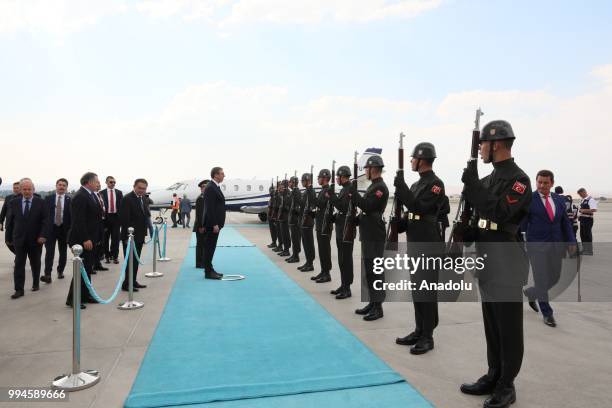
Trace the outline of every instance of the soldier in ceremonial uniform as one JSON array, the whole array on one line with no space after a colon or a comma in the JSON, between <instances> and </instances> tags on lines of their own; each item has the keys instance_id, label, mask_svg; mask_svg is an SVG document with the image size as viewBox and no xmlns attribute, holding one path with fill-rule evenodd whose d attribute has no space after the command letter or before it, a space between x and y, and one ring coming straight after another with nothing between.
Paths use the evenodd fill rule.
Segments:
<instances>
[{"instance_id":1,"label":"soldier in ceremonial uniform","mask_svg":"<svg viewBox=\"0 0 612 408\"><path fill-rule=\"evenodd\" d=\"M374 275L374 258L383 257L386 238L385 224L383 216L389 197L389 191L382 177L383 159L379 156L371 156L363 167L367 177L371 182L363 197L356 191L352 190L351 195L354 205L362 210L359 216L359 227L361 246L361 253L369 295L369 303L364 307L356 310L355 314L364 315L363 320L372 321L383 317L382 303L385 298L385 290L374 290L374 280L384 280L384 274Z\"/></svg>"},{"instance_id":2,"label":"soldier in ceremonial uniform","mask_svg":"<svg viewBox=\"0 0 612 408\"><path fill-rule=\"evenodd\" d=\"M208 184L209 180L203 180L198 183L201 193L196 200L195 211L195 219L193 229L196 235L196 241L195 262L196 268L203 269L204 267L204 245L205 233L203 221L204 203L203 195L207 184Z\"/></svg>"},{"instance_id":3,"label":"soldier in ceremonial uniform","mask_svg":"<svg viewBox=\"0 0 612 408\"><path fill-rule=\"evenodd\" d=\"M289 232L289 224L288 226L290 208L289 203L289 194L287 190L288 186L288 180L283 180L280 185L280 193L279 208L278 212L279 216L279 228L280 234L282 241L282 251L277 252L279 256L290 256L289 250L291 246L291 240Z\"/></svg>"},{"instance_id":4,"label":"soldier in ceremonial uniform","mask_svg":"<svg viewBox=\"0 0 612 408\"><path fill-rule=\"evenodd\" d=\"M290 196L288 201L289 209L289 216L288 223L290 231L292 254L289 258L285 259L286 262L291 263L295 263L299 262L299 255L301 251L301 227L300 223L301 219L301 195L298 183L298 177L292 176L289 181L289 186L291 190Z\"/></svg>"},{"instance_id":5,"label":"soldier in ceremonial uniform","mask_svg":"<svg viewBox=\"0 0 612 408\"><path fill-rule=\"evenodd\" d=\"M283 251L283 240L280 222L280 209L282 201L282 196L281 187L282 181L276 183L276 189L273 200L272 219L274 227L276 231L277 239L277 245L271 250L278 253Z\"/></svg>"},{"instance_id":6,"label":"soldier in ceremonial uniform","mask_svg":"<svg viewBox=\"0 0 612 408\"><path fill-rule=\"evenodd\" d=\"M465 199L474 206L478 219L478 228L476 236L476 248L479 256L484 257L484 268L476 274L482 301L482 309L487 347L488 372L473 383L460 386L462 393L476 395L491 395L484 403L485 408L507 407L517 399L513 382L521 367L523 356L523 317L522 288L527 282L529 266L523 247L519 241L519 224L528 212L532 195L530 179L517 165L512 157L511 150L515 137L511 126L507 121L497 120L489 123L483 128L480 138L480 154L484 163L492 163L494 168L492 173L480 180L475 166L469 166L464 170L463 177Z\"/></svg>"},{"instance_id":7,"label":"soldier in ceremonial uniform","mask_svg":"<svg viewBox=\"0 0 612 408\"><path fill-rule=\"evenodd\" d=\"M351 293L350 286L353 282L353 260L352 256L354 241L351 239L345 242L343 235L346 219L349 208L351 184L350 182L351 172L349 166L340 166L337 172L337 183L343 187L338 194L330 195L332 201L334 206L338 211L335 218L336 238L336 242L338 254L338 263L340 268L341 286L329 293L336 295L336 299L343 299L351 297Z\"/></svg>"},{"instance_id":8,"label":"soldier in ceremonial uniform","mask_svg":"<svg viewBox=\"0 0 612 408\"><path fill-rule=\"evenodd\" d=\"M322 187L316 199L316 205L317 209L315 222L316 228L317 243L321 269L321 272L317 275L310 278L318 283L323 283L331 281L330 271L332 266L331 263L331 238L333 227L333 207L329 208L330 195L334 192L330 186L331 172L327 169L321 169L318 175L318 183ZM323 225L326 212L328 212L327 216L329 220L328 225Z\"/></svg>"},{"instance_id":9,"label":"soldier in ceremonial uniform","mask_svg":"<svg viewBox=\"0 0 612 408\"><path fill-rule=\"evenodd\" d=\"M403 170L398 172L394 184L397 189L396 199L408 209L406 230L408 255L415 258L423 255L430 256L441 256L443 252L441 231L438 222L441 209L445 203L445 195L444 184L431 169L436 156L435 148L433 144L425 142L416 145L412 153L411 170L419 173L419 179L408 188L404 180ZM404 337L395 339L397 344L412 346L410 350L411 354L423 354L434 348L433 332L438 323L438 308L436 292L431 290L415 290L412 292L415 320L415 328L413 332ZM423 281L434 283L438 281L438 270L434 268L418 268L410 277L418 289Z\"/></svg>"},{"instance_id":10,"label":"soldier in ceremonial uniform","mask_svg":"<svg viewBox=\"0 0 612 408\"><path fill-rule=\"evenodd\" d=\"M277 247L277 232L275 222L272 217L274 210L274 205L276 198L276 192L274 186L270 186L269 191L269 196L270 194L268 205L268 210L267 215L269 226L270 233L272 242L266 246L269 248L273 248Z\"/></svg>"},{"instance_id":11,"label":"soldier in ceremonial uniform","mask_svg":"<svg viewBox=\"0 0 612 408\"><path fill-rule=\"evenodd\" d=\"M302 185L305 189L301 196L301 206L302 210L301 215L301 234L306 260L305 264L302 265L297 269L303 272L309 272L314 270L313 264L315 256L314 239L313 235L314 221L314 210L316 206L316 194L312 185L312 175L309 173L304 173L301 178Z\"/></svg>"}]
</instances>

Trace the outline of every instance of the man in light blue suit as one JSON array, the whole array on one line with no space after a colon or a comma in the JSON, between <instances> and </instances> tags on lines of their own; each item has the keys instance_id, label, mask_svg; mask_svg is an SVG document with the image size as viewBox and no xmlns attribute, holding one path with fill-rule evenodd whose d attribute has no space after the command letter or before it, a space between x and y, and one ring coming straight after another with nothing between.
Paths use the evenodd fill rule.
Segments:
<instances>
[{"instance_id":1,"label":"man in light blue suit","mask_svg":"<svg viewBox=\"0 0 612 408\"><path fill-rule=\"evenodd\" d=\"M522 229L526 232L527 248L535 285L524 290L526 296L532 309L538 312L538 307L535 301L537 299L545 324L552 327L556 327L553 311L548 301L548 291L557 284L560 278L563 257L568 249L573 254L576 250L576 242L571 223L567 215L564 197L550 192L554 182L554 174L548 170L542 170L537 173L536 182L537 190L533 194L529 213L525 218L522 224Z\"/></svg>"}]
</instances>

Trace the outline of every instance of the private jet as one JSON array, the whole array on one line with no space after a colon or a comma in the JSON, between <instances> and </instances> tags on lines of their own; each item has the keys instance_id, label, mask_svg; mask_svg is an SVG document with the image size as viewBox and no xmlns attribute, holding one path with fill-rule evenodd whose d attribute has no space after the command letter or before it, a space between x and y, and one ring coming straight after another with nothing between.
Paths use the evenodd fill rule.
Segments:
<instances>
[{"instance_id":1,"label":"private jet","mask_svg":"<svg viewBox=\"0 0 612 408\"><path fill-rule=\"evenodd\" d=\"M267 221L267 208L269 197L269 188L274 179L227 179L220 185L226 199L226 210L251 214L256 214L262 222ZM153 202L149 208L163 211L171 208L172 197L175 192L180 199L186 195L194 207L197 199L201 193L198 184L202 179L187 179L173 184L165 189L152 191L149 196ZM368 148L358 159L358 188L360 192L364 192L369 182L366 178L363 168L368 158L375 155L381 155L383 149L377 148ZM315 179L315 191L321 189Z\"/></svg>"}]
</instances>

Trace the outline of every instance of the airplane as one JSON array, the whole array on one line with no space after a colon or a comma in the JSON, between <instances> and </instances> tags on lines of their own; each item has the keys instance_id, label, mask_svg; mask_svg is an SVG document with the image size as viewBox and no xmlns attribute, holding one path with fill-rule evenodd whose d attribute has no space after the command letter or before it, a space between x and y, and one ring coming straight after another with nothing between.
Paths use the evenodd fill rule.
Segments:
<instances>
[{"instance_id":1,"label":"airplane","mask_svg":"<svg viewBox=\"0 0 612 408\"><path fill-rule=\"evenodd\" d=\"M233 179L225 179L221 185L221 189L224 193L226 204L226 210L258 215L259 219L263 222L267 222L267 216L270 181L256 178L250 179L235 178ZM172 198L174 192L181 199L185 194L194 207L197 199L201 193L198 184L202 179L186 179L175 183L165 189L155 190L149 193L149 198L153 201L150 205L151 209L163 211L171 208ZM363 167L369 157L382 154L382 148L368 148L358 159L358 190L363 193L369 183L365 176ZM320 190L320 186L314 180L315 191ZM346 163L352 169L352 165Z\"/></svg>"}]
</instances>

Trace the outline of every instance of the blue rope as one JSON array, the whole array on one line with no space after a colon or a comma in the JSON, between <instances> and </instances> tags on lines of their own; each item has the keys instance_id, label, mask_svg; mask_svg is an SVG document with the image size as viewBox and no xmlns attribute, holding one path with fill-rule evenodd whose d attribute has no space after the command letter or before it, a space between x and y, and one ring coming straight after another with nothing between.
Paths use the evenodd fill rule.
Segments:
<instances>
[{"instance_id":1,"label":"blue rope","mask_svg":"<svg viewBox=\"0 0 612 408\"><path fill-rule=\"evenodd\" d=\"M122 266L120 276L117 284L110 298L105 300L100 297L92 286L86 271L82 263L80 267L82 277L89 292L94 299L101 304L107 304L111 302L115 299L118 294L125 277L125 275L128 263L128 258L125 258ZM132 242L133 241L129 240L127 246L126 251L128 254L131 249Z\"/></svg>"}]
</instances>

